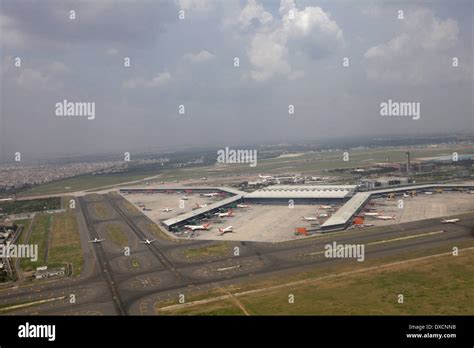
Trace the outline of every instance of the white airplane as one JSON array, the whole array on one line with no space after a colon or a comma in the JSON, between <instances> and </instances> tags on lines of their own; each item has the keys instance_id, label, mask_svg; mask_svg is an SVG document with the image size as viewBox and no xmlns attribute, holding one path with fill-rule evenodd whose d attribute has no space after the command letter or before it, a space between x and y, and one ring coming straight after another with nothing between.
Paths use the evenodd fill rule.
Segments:
<instances>
[{"instance_id":1,"label":"white airplane","mask_svg":"<svg viewBox=\"0 0 474 348\"><path fill-rule=\"evenodd\" d=\"M88 241L91 243L99 243L105 240L106 239L102 239L94 238L95 239Z\"/></svg>"},{"instance_id":2,"label":"white airplane","mask_svg":"<svg viewBox=\"0 0 474 348\"><path fill-rule=\"evenodd\" d=\"M174 209L169 208L165 208L160 210L163 212L170 212Z\"/></svg>"},{"instance_id":3,"label":"white airplane","mask_svg":"<svg viewBox=\"0 0 474 348\"><path fill-rule=\"evenodd\" d=\"M204 197L209 197L211 198L219 195L219 193L217 192L213 192L211 193L205 193L201 195Z\"/></svg>"},{"instance_id":4,"label":"white airplane","mask_svg":"<svg viewBox=\"0 0 474 348\"><path fill-rule=\"evenodd\" d=\"M456 223L461 220L456 218L454 219L444 219L441 221L443 224L450 223Z\"/></svg>"},{"instance_id":5,"label":"white airplane","mask_svg":"<svg viewBox=\"0 0 474 348\"><path fill-rule=\"evenodd\" d=\"M318 221L318 218L316 217L308 217L302 216L303 220L306 221Z\"/></svg>"},{"instance_id":6,"label":"white airplane","mask_svg":"<svg viewBox=\"0 0 474 348\"><path fill-rule=\"evenodd\" d=\"M153 242L157 240L153 239L153 240L146 239L144 241L140 241L141 244L145 244L149 245Z\"/></svg>"},{"instance_id":7,"label":"white airplane","mask_svg":"<svg viewBox=\"0 0 474 348\"><path fill-rule=\"evenodd\" d=\"M190 199L186 196L181 197L182 200L186 200Z\"/></svg>"},{"instance_id":8,"label":"white airplane","mask_svg":"<svg viewBox=\"0 0 474 348\"><path fill-rule=\"evenodd\" d=\"M247 204L239 203L241 204L237 204L237 208L248 208L251 206Z\"/></svg>"},{"instance_id":9,"label":"white airplane","mask_svg":"<svg viewBox=\"0 0 474 348\"><path fill-rule=\"evenodd\" d=\"M364 216L372 217L376 217L381 215L382 214L384 213L382 212L366 212L365 211Z\"/></svg>"},{"instance_id":10,"label":"white airplane","mask_svg":"<svg viewBox=\"0 0 474 348\"><path fill-rule=\"evenodd\" d=\"M262 179L273 179L273 176L269 175L263 175L259 174L258 177Z\"/></svg>"},{"instance_id":11,"label":"white airplane","mask_svg":"<svg viewBox=\"0 0 474 348\"><path fill-rule=\"evenodd\" d=\"M196 203L196 207L198 208L202 208L207 207L207 204L200 204Z\"/></svg>"},{"instance_id":12,"label":"white airplane","mask_svg":"<svg viewBox=\"0 0 474 348\"><path fill-rule=\"evenodd\" d=\"M395 219L395 215L391 216L377 215L379 216L375 216L375 218L383 220L391 220Z\"/></svg>"},{"instance_id":13,"label":"white airplane","mask_svg":"<svg viewBox=\"0 0 474 348\"><path fill-rule=\"evenodd\" d=\"M227 212L223 213L217 213L213 214L216 215L218 217L229 217L233 216L233 212L232 209L229 209Z\"/></svg>"},{"instance_id":14,"label":"white airplane","mask_svg":"<svg viewBox=\"0 0 474 348\"><path fill-rule=\"evenodd\" d=\"M210 228L210 224L208 223L209 224L199 225L185 225L184 227L189 230L193 231L200 230L209 230Z\"/></svg>"},{"instance_id":15,"label":"white airplane","mask_svg":"<svg viewBox=\"0 0 474 348\"><path fill-rule=\"evenodd\" d=\"M330 205L320 205L320 208L323 209L330 209L333 207Z\"/></svg>"},{"instance_id":16,"label":"white airplane","mask_svg":"<svg viewBox=\"0 0 474 348\"><path fill-rule=\"evenodd\" d=\"M233 232L233 227L231 226L229 226L225 228L219 228L220 236L224 235L225 233L229 233Z\"/></svg>"},{"instance_id":17,"label":"white airplane","mask_svg":"<svg viewBox=\"0 0 474 348\"><path fill-rule=\"evenodd\" d=\"M432 195L433 193L434 192L427 191L423 193L427 194L425 195Z\"/></svg>"},{"instance_id":18,"label":"white airplane","mask_svg":"<svg viewBox=\"0 0 474 348\"><path fill-rule=\"evenodd\" d=\"M411 197L409 194L405 193L404 192L403 197L407 198Z\"/></svg>"},{"instance_id":19,"label":"white airplane","mask_svg":"<svg viewBox=\"0 0 474 348\"><path fill-rule=\"evenodd\" d=\"M318 214L318 217L325 218L329 216L327 213L322 213Z\"/></svg>"}]
</instances>

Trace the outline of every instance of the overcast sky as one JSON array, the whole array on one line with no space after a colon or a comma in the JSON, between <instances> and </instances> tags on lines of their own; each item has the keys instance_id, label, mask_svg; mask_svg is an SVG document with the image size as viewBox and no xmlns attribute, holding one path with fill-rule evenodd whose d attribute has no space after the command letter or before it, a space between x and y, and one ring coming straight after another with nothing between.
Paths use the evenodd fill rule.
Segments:
<instances>
[{"instance_id":1,"label":"overcast sky","mask_svg":"<svg viewBox=\"0 0 474 348\"><path fill-rule=\"evenodd\" d=\"M72 154L145 151L204 145L228 146L313 140L317 142L329 138L405 134L417 135L438 132L473 132L473 2L469 0L437 1L323 1L263 0L91 1L52 1L0 0L1 85L0 160L11 160L17 150L26 159ZM384 117L380 115L380 103L390 100L402 102L419 102L421 114L418 120L408 117ZM65 99L72 102L95 102L95 117L57 117L55 105ZM185 105L185 115L178 114L179 105ZM124 67L125 57L130 57L131 67ZM294 114L288 114L288 105L294 105ZM349 66L343 67L344 57L349 57ZM21 66L15 67L16 57L21 58ZM453 67L453 57L458 58L459 66ZM240 61L239 67L233 66L236 56ZM71 10L75 11L76 19L70 19Z\"/></svg>"}]
</instances>

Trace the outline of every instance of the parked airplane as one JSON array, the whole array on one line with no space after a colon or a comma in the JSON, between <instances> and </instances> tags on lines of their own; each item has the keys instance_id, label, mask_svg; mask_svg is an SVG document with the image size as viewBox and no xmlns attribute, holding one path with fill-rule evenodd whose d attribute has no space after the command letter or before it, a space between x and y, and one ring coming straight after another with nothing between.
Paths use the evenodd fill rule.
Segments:
<instances>
[{"instance_id":1,"label":"parked airplane","mask_svg":"<svg viewBox=\"0 0 474 348\"><path fill-rule=\"evenodd\" d=\"M165 208L160 210L163 212L170 212L174 209L169 208Z\"/></svg>"},{"instance_id":2,"label":"parked airplane","mask_svg":"<svg viewBox=\"0 0 474 348\"><path fill-rule=\"evenodd\" d=\"M227 212L223 213L215 213L214 215L218 216L219 217L229 217L233 216L233 212L232 209L229 209Z\"/></svg>"},{"instance_id":3,"label":"parked airplane","mask_svg":"<svg viewBox=\"0 0 474 348\"><path fill-rule=\"evenodd\" d=\"M318 217L325 218L329 216L327 213L322 213L318 214Z\"/></svg>"},{"instance_id":4,"label":"parked airplane","mask_svg":"<svg viewBox=\"0 0 474 348\"><path fill-rule=\"evenodd\" d=\"M258 177L262 179L273 179L273 176L269 175L263 175L259 174Z\"/></svg>"},{"instance_id":5,"label":"parked airplane","mask_svg":"<svg viewBox=\"0 0 474 348\"><path fill-rule=\"evenodd\" d=\"M320 205L320 208L323 209L330 209L333 207L330 205Z\"/></svg>"},{"instance_id":6,"label":"parked airplane","mask_svg":"<svg viewBox=\"0 0 474 348\"><path fill-rule=\"evenodd\" d=\"M407 198L411 197L409 194L405 193L404 192L403 197Z\"/></svg>"},{"instance_id":7,"label":"parked airplane","mask_svg":"<svg viewBox=\"0 0 474 348\"><path fill-rule=\"evenodd\" d=\"M231 226L229 226L225 228L219 228L220 236L224 235L225 233L229 233L233 232L233 227Z\"/></svg>"},{"instance_id":8,"label":"parked airplane","mask_svg":"<svg viewBox=\"0 0 474 348\"><path fill-rule=\"evenodd\" d=\"M88 241L91 243L99 243L105 240L106 239L102 239L94 238L95 239Z\"/></svg>"},{"instance_id":9,"label":"parked airplane","mask_svg":"<svg viewBox=\"0 0 474 348\"><path fill-rule=\"evenodd\" d=\"M205 193L201 195L204 197L209 197L211 198L219 195L221 194L217 192L213 192L211 193Z\"/></svg>"},{"instance_id":10,"label":"parked airplane","mask_svg":"<svg viewBox=\"0 0 474 348\"><path fill-rule=\"evenodd\" d=\"M186 200L190 199L186 196L181 197L182 200Z\"/></svg>"},{"instance_id":11,"label":"parked airplane","mask_svg":"<svg viewBox=\"0 0 474 348\"><path fill-rule=\"evenodd\" d=\"M425 195L432 195L433 193L434 192L427 191L423 193L427 194Z\"/></svg>"},{"instance_id":12,"label":"parked airplane","mask_svg":"<svg viewBox=\"0 0 474 348\"><path fill-rule=\"evenodd\" d=\"M384 213L382 212L366 212L365 211L364 216L372 217L376 217L381 215L382 214Z\"/></svg>"},{"instance_id":13,"label":"parked airplane","mask_svg":"<svg viewBox=\"0 0 474 348\"><path fill-rule=\"evenodd\" d=\"M456 218L454 219L444 219L441 221L443 224L450 223L456 223L461 220Z\"/></svg>"},{"instance_id":14,"label":"parked airplane","mask_svg":"<svg viewBox=\"0 0 474 348\"><path fill-rule=\"evenodd\" d=\"M375 216L375 218L383 220L391 220L395 219L395 215L391 216L377 215L379 216Z\"/></svg>"},{"instance_id":15,"label":"parked airplane","mask_svg":"<svg viewBox=\"0 0 474 348\"><path fill-rule=\"evenodd\" d=\"M140 241L141 244L145 244L149 245L153 242L157 240L153 239L153 240L146 239L144 241Z\"/></svg>"},{"instance_id":16,"label":"parked airplane","mask_svg":"<svg viewBox=\"0 0 474 348\"><path fill-rule=\"evenodd\" d=\"M200 230L209 230L210 228L210 224L208 223L209 224L199 225L185 225L184 227L189 230L193 231Z\"/></svg>"},{"instance_id":17,"label":"parked airplane","mask_svg":"<svg viewBox=\"0 0 474 348\"><path fill-rule=\"evenodd\" d=\"M207 207L207 204L200 204L196 203L196 207L198 208L202 208Z\"/></svg>"},{"instance_id":18,"label":"parked airplane","mask_svg":"<svg viewBox=\"0 0 474 348\"><path fill-rule=\"evenodd\" d=\"M237 208L248 208L251 206L247 204L239 203L241 204L237 204Z\"/></svg>"},{"instance_id":19,"label":"parked airplane","mask_svg":"<svg viewBox=\"0 0 474 348\"><path fill-rule=\"evenodd\" d=\"M308 217L302 216L303 220L306 221L318 221L318 218L316 217Z\"/></svg>"}]
</instances>

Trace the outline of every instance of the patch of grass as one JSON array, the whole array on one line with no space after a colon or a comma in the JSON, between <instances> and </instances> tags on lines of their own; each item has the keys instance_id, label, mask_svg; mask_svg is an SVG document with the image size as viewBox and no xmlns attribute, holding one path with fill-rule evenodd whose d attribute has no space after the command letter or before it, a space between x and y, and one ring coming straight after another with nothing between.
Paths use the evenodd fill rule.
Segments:
<instances>
[{"instance_id":1,"label":"patch of grass","mask_svg":"<svg viewBox=\"0 0 474 348\"><path fill-rule=\"evenodd\" d=\"M251 315L390 315L474 315L474 294L471 290L474 286L474 251L461 251L459 256L445 256L368 271L363 273L313 281L303 284L265 291L239 297L240 301ZM430 249L404 253L367 261L362 264L347 264L331 265L325 268L285 275L285 283L309 279L371 267L393 262L447 252L446 248L439 247ZM159 314L187 315L217 314L235 310L236 306L233 302L222 300L201 305L160 312L158 306L163 307L170 304L161 303L156 305ZM187 302L223 295L227 291L234 293L274 286L281 284L281 276L259 278L253 282L220 289L209 293L188 297ZM474 246L472 241L461 242L457 247L464 248ZM398 304L396 296L400 293L404 295L405 304ZM293 304L288 303L288 297L290 293L296 297Z\"/></svg>"},{"instance_id":2,"label":"patch of grass","mask_svg":"<svg viewBox=\"0 0 474 348\"><path fill-rule=\"evenodd\" d=\"M51 267L64 266L69 263L73 265L73 276L79 276L84 262L80 241L80 237L76 218L73 212L66 212L68 213L55 214L52 227L52 235L51 244L48 257L48 266Z\"/></svg>"},{"instance_id":3,"label":"patch of grass","mask_svg":"<svg viewBox=\"0 0 474 348\"><path fill-rule=\"evenodd\" d=\"M46 265L44 258L48 241L49 231L51 222L53 215L44 215L40 214L42 215L37 215L34 225L33 225L31 234L27 244L38 245L38 257L37 261L32 261L29 259L23 258L20 262L21 269L24 271L28 271L35 270L37 267Z\"/></svg>"},{"instance_id":4,"label":"patch of grass","mask_svg":"<svg viewBox=\"0 0 474 348\"><path fill-rule=\"evenodd\" d=\"M184 256L188 258L196 258L216 256L220 255L224 255L229 252L231 249L229 244L225 242L219 242L221 243L216 243L206 247L201 248L187 249L183 252Z\"/></svg>"},{"instance_id":5,"label":"patch of grass","mask_svg":"<svg viewBox=\"0 0 474 348\"><path fill-rule=\"evenodd\" d=\"M129 241L127 236L122 229L120 225L112 223L108 224L107 224L106 230L107 238L109 240L113 243L122 248L123 248L129 245Z\"/></svg>"},{"instance_id":6,"label":"patch of grass","mask_svg":"<svg viewBox=\"0 0 474 348\"><path fill-rule=\"evenodd\" d=\"M136 172L132 173L113 174L103 175L87 175L71 178L61 180L38 186L18 193L18 196L37 195L58 193L71 192L96 188L104 186L113 185L131 181L143 179L157 174L156 173L150 172Z\"/></svg>"},{"instance_id":7,"label":"patch of grass","mask_svg":"<svg viewBox=\"0 0 474 348\"><path fill-rule=\"evenodd\" d=\"M54 197L52 198L25 200L10 201L4 202L0 202L0 212L7 214L16 214L25 213L40 212L50 210L61 209L61 197Z\"/></svg>"},{"instance_id":8,"label":"patch of grass","mask_svg":"<svg viewBox=\"0 0 474 348\"><path fill-rule=\"evenodd\" d=\"M95 215L101 219L106 219L111 217L109 212L105 204L100 202L93 204L93 208Z\"/></svg>"},{"instance_id":9,"label":"patch of grass","mask_svg":"<svg viewBox=\"0 0 474 348\"><path fill-rule=\"evenodd\" d=\"M25 242L25 237L32 220L30 219L24 219L20 220L16 220L15 223L18 225L22 225L23 227L21 234L18 239L18 244L24 244Z\"/></svg>"}]
</instances>

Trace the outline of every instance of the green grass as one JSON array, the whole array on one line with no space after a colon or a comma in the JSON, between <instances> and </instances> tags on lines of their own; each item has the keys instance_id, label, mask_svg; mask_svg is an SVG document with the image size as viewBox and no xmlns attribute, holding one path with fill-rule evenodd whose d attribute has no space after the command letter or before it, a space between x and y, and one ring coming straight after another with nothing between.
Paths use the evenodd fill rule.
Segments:
<instances>
[{"instance_id":1,"label":"green grass","mask_svg":"<svg viewBox=\"0 0 474 348\"><path fill-rule=\"evenodd\" d=\"M135 173L114 174L106 175L90 175L82 176L60 180L46 184L37 186L19 193L18 196L40 195L47 194L70 192L93 189L99 187L118 184L130 181L138 180L155 175L157 174L153 172L139 173L141 172ZM69 186L69 190L65 188Z\"/></svg>"},{"instance_id":2,"label":"green grass","mask_svg":"<svg viewBox=\"0 0 474 348\"><path fill-rule=\"evenodd\" d=\"M33 261L25 258L20 261L21 270L26 271L35 270L36 267L43 266L46 264L44 259L47 245L50 226L52 218L52 215L45 215L41 214L36 216L35 224L33 225L31 234L27 244L38 245L38 261Z\"/></svg>"},{"instance_id":3,"label":"green grass","mask_svg":"<svg viewBox=\"0 0 474 348\"><path fill-rule=\"evenodd\" d=\"M116 245L123 248L127 246L129 246L129 242L128 238L124 232L123 231L121 226L117 224L112 223L108 223L106 227L106 232L107 236L106 238Z\"/></svg>"},{"instance_id":4,"label":"green grass","mask_svg":"<svg viewBox=\"0 0 474 348\"><path fill-rule=\"evenodd\" d=\"M30 219L24 219L22 220L17 220L16 219L15 224L24 226L23 227L23 229L19 238L18 239L18 244L23 244L25 243L25 239L26 233L30 225L32 220Z\"/></svg>"},{"instance_id":5,"label":"green grass","mask_svg":"<svg viewBox=\"0 0 474 348\"><path fill-rule=\"evenodd\" d=\"M230 252L231 249L228 243L224 242L220 242L222 243L218 243L205 247L201 248L187 249L183 252L184 256L188 258L195 258L208 257L220 255L223 255L229 252Z\"/></svg>"},{"instance_id":6,"label":"green grass","mask_svg":"<svg viewBox=\"0 0 474 348\"><path fill-rule=\"evenodd\" d=\"M61 197L55 197L53 198L38 199L30 200L14 201L0 202L0 211L6 214L16 214L25 213L40 212L48 210L61 209Z\"/></svg>"},{"instance_id":7,"label":"green grass","mask_svg":"<svg viewBox=\"0 0 474 348\"><path fill-rule=\"evenodd\" d=\"M461 251L459 256L444 256L386 268L382 268L352 275L346 275L311 282L237 297L251 315L434 315L474 315L474 251ZM335 274L381 265L387 263L446 252L446 248L439 248L405 253L367 261L362 264L353 264L331 265L323 269L316 269L285 276L285 283ZM170 305L165 303L156 304L157 314L178 315L225 315L233 312L237 315L243 314L234 301L222 300L190 307L175 309L171 311L160 311L159 307ZM282 284L281 277L269 277L229 288L222 288L206 295L198 295L193 298L188 298L187 302L222 295L230 291L234 293L274 286ZM474 246L473 241L466 241L457 245L461 248ZM397 296L401 292L405 300L403 304L397 303ZM287 301L289 293L295 295L295 302L291 304Z\"/></svg>"},{"instance_id":8,"label":"green grass","mask_svg":"<svg viewBox=\"0 0 474 348\"><path fill-rule=\"evenodd\" d=\"M106 205L103 203L99 202L93 204L93 208L95 215L101 219L106 219L111 217L109 211L108 212Z\"/></svg>"},{"instance_id":9,"label":"green grass","mask_svg":"<svg viewBox=\"0 0 474 348\"><path fill-rule=\"evenodd\" d=\"M64 266L69 263L73 265L73 276L79 276L84 262L80 241L80 237L76 218L73 212L68 212L66 213L56 214L53 219L51 244L48 257L48 267L59 267Z\"/></svg>"}]
</instances>

